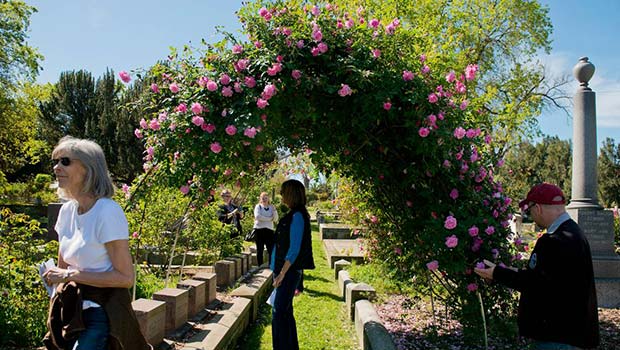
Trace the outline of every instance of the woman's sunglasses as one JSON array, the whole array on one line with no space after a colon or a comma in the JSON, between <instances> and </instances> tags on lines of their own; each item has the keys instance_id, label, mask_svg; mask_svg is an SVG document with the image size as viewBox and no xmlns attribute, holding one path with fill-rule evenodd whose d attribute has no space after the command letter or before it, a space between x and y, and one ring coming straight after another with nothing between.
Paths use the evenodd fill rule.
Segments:
<instances>
[{"instance_id":1,"label":"woman's sunglasses","mask_svg":"<svg viewBox=\"0 0 620 350\"><path fill-rule=\"evenodd\" d=\"M68 157L61 157L57 159L52 159L52 167L56 166L59 163L64 166L66 167L70 166L71 162L71 159Z\"/></svg>"}]
</instances>

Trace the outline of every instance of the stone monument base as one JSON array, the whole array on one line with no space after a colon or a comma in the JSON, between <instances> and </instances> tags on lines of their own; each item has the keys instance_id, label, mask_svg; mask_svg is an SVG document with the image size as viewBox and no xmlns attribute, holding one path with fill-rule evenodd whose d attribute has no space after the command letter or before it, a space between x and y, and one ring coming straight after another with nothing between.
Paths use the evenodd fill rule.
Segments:
<instances>
[{"instance_id":1,"label":"stone monument base","mask_svg":"<svg viewBox=\"0 0 620 350\"><path fill-rule=\"evenodd\" d=\"M607 308L620 308L620 278L595 278L595 281L598 307Z\"/></svg>"},{"instance_id":2,"label":"stone monument base","mask_svg":"<svg viewBox=\"0 0 620 350\"><path fill-rule=\"evenodd\" d=\"M620 307L620 257L614 253L613 213L611 211L593 207L571 207L572 202L567 208L567 211L583 230L589 242L591 251L597 296L598 306L606 308L616 308Z\"/></svg>"}]
</instances>

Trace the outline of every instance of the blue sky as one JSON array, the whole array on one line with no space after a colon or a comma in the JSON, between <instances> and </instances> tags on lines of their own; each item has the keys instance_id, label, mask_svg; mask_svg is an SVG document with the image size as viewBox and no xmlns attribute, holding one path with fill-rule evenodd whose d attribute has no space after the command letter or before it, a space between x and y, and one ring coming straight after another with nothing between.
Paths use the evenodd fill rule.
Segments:
<instances>
[{"instance_id":1,"label":"blue sky","mask_svg":"<svg viewBox=\"0 0 620 350\"><path fill-rule=\"evenodd\" d=\"M176 0L64 0L60 1L40 0L25 0L40 11L32 15L29 42L44 55L43 69L38 78L39 83L56 82L61 71L84 69L99 77L108 67L117 72L148 67L167 56L170 47L180 47L189 43L198 47L202 38L209 42L219 40L214 27L223 26L225 30L235 33L241 28L235 13L241 6L241 0ZM620 41L616 38L620 33L620 0L540 0L551 9L549 14L554 28L551 55L541 55L540 59L545 63L551 75L572 75L572 69L580 57L587 56L596 67L596 72L589 85L597 94L598 145L608 136L620 143ZM561 111L546 111L538 118L542 131L549 135L556 135L563 139L572 139L572 118ZM576 80L568 89L572 93L577 87Z\"/></svg>"}]
</instances>

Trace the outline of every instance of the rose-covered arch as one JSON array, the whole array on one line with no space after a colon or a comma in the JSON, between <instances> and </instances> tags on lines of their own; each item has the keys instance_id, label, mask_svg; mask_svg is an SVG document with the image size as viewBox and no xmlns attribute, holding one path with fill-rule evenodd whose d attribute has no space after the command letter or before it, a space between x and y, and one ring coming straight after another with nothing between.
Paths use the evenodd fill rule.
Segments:
<instances>
[{"instance_id":1,"label":"rose-covered arch","mask_svg":"<svg viewBox=\"0 0 620 350\"><path fill-rule=\"evenodd\" d=\"M514 260L515 248L507 239L510 199L504 196L501 184L495 181L494 174L501 161L494 158L492 137L484 127L475 123L477 111L467 106L478 66L455 67L427 63L433 52L416 52L416 39L398 19L375 18L361 9L354 13L346 13L329 4L298 6L294 0L262 4L250 3L239 14L249 41L243 43L230 36L196 56L187 51L172 54L166 63L157 65L148 73L154 80L143 102L150 116L143 119L134 134L145 141L145 169L152 181L175 187L188 196L205 199L220 182L257 171L280 148L309 152L315 165L349 177L368 197L358 210L368 226L366 235L370 258L379 258L394 269L394 277L406 280L414 277L427 286L427 275L440 282L451 297L466 325L480 325L478 291L486 301L488 309L510 299L505 291L481 285L471 270L483 259L509 263Z\"/></svg>"}]
</instances>

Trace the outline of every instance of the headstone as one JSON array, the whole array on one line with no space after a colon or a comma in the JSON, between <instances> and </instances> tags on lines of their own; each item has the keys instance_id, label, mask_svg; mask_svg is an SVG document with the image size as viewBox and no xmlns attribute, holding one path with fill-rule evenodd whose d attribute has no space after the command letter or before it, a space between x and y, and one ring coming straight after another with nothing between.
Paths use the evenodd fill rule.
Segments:
<instances>
[{"instance_id":1,"label":"headstone","mask_svg":"<svg viewBox=\"0 0 620 350\"><path fill-rule=\"evenodd\" d=\"M217 286L228 286L232 285L233 281L235 280L235 276L236 270L234 261L224 260L220 260L215 263L215 272L217 276Z\"/></svg>"},{"instance_id":2,"label":"headstone","mask_svg":"<svg viewBox=\"0 0 620 350\"><path fill-rule=\"evenodd\" d=\"M350 320L353 321L355 320L355 303L359 300L365 299L372 301L376 298L376 293L375 289L371 286L364 283L351 283L346 286L346 295L345 299Z\"/></svg>"},{"instance_id":3,"label":"headstone","mask_svg":"<svg viewBox=\"0 0 620 350\"><path fill-rule=\"evenodd\" d=\"M188 301L189 292L187 290L172 288L166 288L153 294L153 299L163 301L166 303L166 316L165 329L166 333L173 331L179 328L187 321Z\"/></svg>"},{"instance_id":4,"label":"headstone","mask_svg":"<svg viewBox=\"0 0 620 350\"><path fill-rule=\"evenodd\" d=\"M142 298L132 302L132 306L140 327L140 329L146 340L156 348L163 340L165 333L166 309L166 302Z\"/></svg>"},{"instance_id":5,"label":"headstone","mask_svg":"<svg viewBox=\"0 0 620 350\"><path fill-rule=\"evenodd\" d=\"M614 251L613 213L605 210L598 204L596 125L596 110L595 93L588 87L588 83L595 71L594 65L589 62L587 57L582 57L573 70L574 75L580 84L574 97L573 134L572 197L567 209L568 214L583 228L590 245L593 263L598 305L602 307L615 308L620 306L620 259Z\"/></svg>"},{"instance_id":6,"label":"headstone","mask_svg":"<svg viewBox=\"0 0 620 350\"><path fill-rule=\"evenodd\" d=\"M206 284L205 289L205 305L209 305L212 301L216 299L217 287L217 277L215 273L201 272L194 275L192 279L201 281L205 281Z\"/></svg>"},{"instance_id":7,"label":"headstone","mask_svg":"<svg viewBox=\"0 0 620 350\"><path fill-rule=\"evenodd\" d=\"M334 263L335 276L336 281L338 278L339 271L351 266L351 262L350 262L346 260L342 259L337 261Z\"/></svg>"},{"instance_id":8,"label":"headstone","mask_svg":"<svg viewBox=\"0 0 620 350\"><path fill-rule=\"evenodd\" d=\"M188 318L191 318L204 309L205 305L205 290L206 284L204 281L189 279L177 283L177 288L182 289L188 290Z\"/></svg>"}]
</instances>

